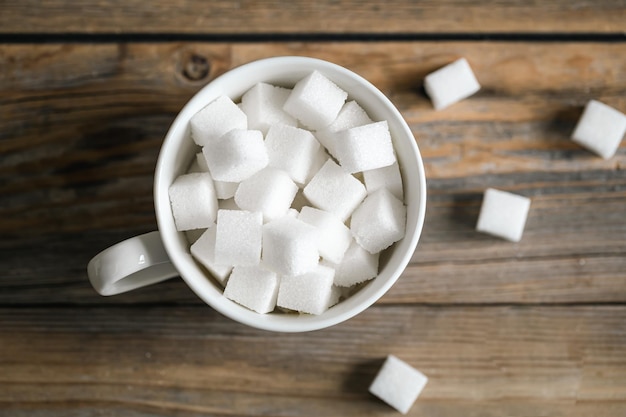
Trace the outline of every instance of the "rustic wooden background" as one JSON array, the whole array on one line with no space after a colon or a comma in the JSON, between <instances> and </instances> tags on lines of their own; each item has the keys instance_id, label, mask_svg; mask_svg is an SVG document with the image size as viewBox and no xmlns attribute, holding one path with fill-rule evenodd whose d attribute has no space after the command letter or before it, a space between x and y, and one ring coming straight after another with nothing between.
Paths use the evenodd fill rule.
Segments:
<instances>
[{"instance_id":1,"label":"rustic wooden background","mask_svg":"<svg viewBox=\"0 0 626 417\"><path fill-rule=\"evenodd\" d=\"M429 375L430 381L410 413L415 416L626 416L626 143L611 160L602 160L568 140L584 104L594 97L626 113L626 0L496 1L257 1L34 1L0 0L0 416L354 416L395 415L394 411L366 391L386 355L393 353ZM85 265L94 254L117 241L156 228L151 192L153 172L160 144L177 111L199 88L224 71L255 59L278 55L306 55L334 61L368 78L395 102L413 129L426 164L429 198L424 232L411 265L390 292L366 312L334 328L306 334L275 334L240 326L206 306L178 279L112 298L99 297L88 284ZM490 185L533 198L523 241L516 245L474 232L483 190ZM467 57L483 87L477 95L436 113L421 88L424 75L461 56Z\"/></svg>"}]
</instances>

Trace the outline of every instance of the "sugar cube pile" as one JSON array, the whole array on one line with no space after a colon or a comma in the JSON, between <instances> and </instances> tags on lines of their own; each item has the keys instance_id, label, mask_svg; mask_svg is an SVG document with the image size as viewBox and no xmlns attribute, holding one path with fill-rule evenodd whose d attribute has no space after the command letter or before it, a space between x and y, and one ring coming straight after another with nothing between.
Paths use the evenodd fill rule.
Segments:
<instances>
[{"instance_id":1,"label":"sugar cube pile","mask_svg":"<svg viewBox=\"0 0 626 417\"><path fill-rule=\"evenodd\" d=\"M393 355L389 355L386 359L378 373L369 388L369 392L376 396L403 414L407 414L422 391L428 382L428 378L422 373L405 362Z\"/></svg>"},{"instance_id":2,"label":"sugar cube pile","mask_svg":"<svg viewBox=\"0 0 626 417\"><path fill-rule=\"evenodd\" d=\"M188 234L191 254L202 268L223 288L225 297L257 313L290 312L318 315L358 290L362 284L378 276L380 253L405 236L406 215L401 173L393 145L392 135L385 120L372 120L365 110L343 90L321 72L313 71L290 88L260 82L243 94L240 104L225 96L219 96L190 118L190 139L199 147L188 170L170 185L169 196L176 228Z\"/></svg>"}]
</instances>

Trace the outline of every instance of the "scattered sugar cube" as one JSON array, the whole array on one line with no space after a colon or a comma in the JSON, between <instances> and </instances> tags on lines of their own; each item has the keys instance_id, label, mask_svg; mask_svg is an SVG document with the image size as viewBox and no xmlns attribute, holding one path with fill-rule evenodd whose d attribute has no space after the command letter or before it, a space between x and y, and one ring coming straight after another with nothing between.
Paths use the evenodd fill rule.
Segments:
<instances>
[{"instance_id":1,"label":"scattered sugar cube","mask_svg":"<svg viewBox=\"0 0 626 417\"><path fill-rule=\"evenodd\" d=\"M286 216L294 218L298 218L299 214L299 211L293 208L291 208L287 211Z\"/></svg>"},{"instance_id":2,"label":"scattered sugar cube","mask_svg":"<svg viewBox=\"0 0 626 417\"><path fill-rule=\"evenodd\" d=\"M316 228L295 218L285 216L263 225L263 243L262 260L267 267L281 275L300 275L309 272L317 266L319 261L318 242L318 232Z\"/></svg>"},{"instance_id":3,"label":"scattered sugar cube","mask_svg":"<svg viewBox=\"0 0 626 417\"><path fill-rule=\"evenodd\" d=\"M241 182L235 194L235 201L238 207L245 210L262 212L265 223L285 215L290 207L299 188L292 180L286 172L275 168L266 167L255 175Z\"/></svg>"},{"instance_id":4,"label":"scattered sugar cube","mask_svg":"<svg viewBox=\"0 0 626 417\"><path fill-rule=\"evenodd\" d=\"M466 59L461 58L445 66L426 76L424 82L424 87L432 102L435 109L440 110L470 96L479 91L480 86Z\"/></svg>"},{"instance_id":5,"label":"scattered sugar cube","mask_svg":"<svg viewBox=\"0 0 626 417\"><path fill-rule=\"evenodd\" d=\"M288 96L292 90L276 86L265 83L258 83L244 94L242 97L241 107L247 116L249 129L253 129L260 130L265 136L270 127L275 124L283 124L291 126L297 126L297 120L282 109Z\"/></svg>"},{"instance_id":6,"label":"scattered sugar cube","mask_svg":"<svg viewBox=\"0 0 626 417\"><path fill-rule=\"evenodd\" d=\"M381 121L345 130L337 133L337 140L334 144L334 153L340 164L348 173L354 173L384 167L395 163L396 159L387 122Z\"/></svg>"},{"instance_id":7,"label":"scattered sugar cube","mask_svg":"<svg viewBox=\"0 0 626 417\"><path fill-rule=\"evenodd\" d=\"M199 262L223 285L224 285L230 274L232 269L232 266L217 263L215 259L215 248L217 227L214 225L206 230L195 243L191 245L190 250L194 258Z\"/></svg>"},{"instance_id":8,"label":"scattered sugar cube","mask_svg":"<svg viewBox=\"0 0 626 417\"><path fill-rule=\"evenodd\" d=\"M357 102L353 100L345 103L335 120L327 127L317 131L315 135L318 140L328 151L331 155L335 156L334 144L337 139L336 137L336 133L344 130L372 123L372 121L367 114Z\"/></svg>"},{"instance_id":9,"label":"scattered sugar cube","mask_svg":"<svg viewBox=\"0 0 626 417\"><path fill-rule=\"evenodd\" d=\"M406 208L403 203L394 196L386 189L382 188L366 197L362 204L355 210L352 216L350 226L353 235L356 241L365 249L371 253L377 253L403 238L405 234L406 220Z\"/></svg>"},{"instance_id":10,"label":"scattered sugar cube","mask_svg":"<svg viewBox=\"0 0 626 417\"><path fill-rule=\"evenodd\" d=\"M314 71L308 76L297 82L283 107L286 112L296 118L305 126L313 130L318 130L328 126L335 120L347 97L347 93L318 71Z\"/></svg>"},{"instance_id":11,"label":"scattered sugar cube","mask_svg":"<svg viewBox=\"0 0 626 417\"><path fill-rule=\"evenodd\" d=\"M221 95L193 116L190 120L191 136L195 143L201 146L205 146L216 140L229 131L235 129L247 129L247 118L244 112L228 97Z\"/></svg>"},{"instance_id":12,"label":"scattered sugar cube","mask_svg":"<svg viewBox=\"0 0 626 417\"><path fill-rule=\"evenodd\" d=\"M284 170L296 183L303 184L310 174L317 156L321 148L320 144L310 131L291 126L278 124L270 127L266 137L265 142L269 159L269 166Z\"/></svg>"},{"instance_id":13,"label":"scattered sugar cube","mask_svg":"<svg viewBox=\"0 0 626 417\"><path fill-rule=\"evenodd\" d=\"M219 210L217 216L217 225L215 249L215 259L217 263L238 266L254 266L259 264L260 260L262 244L262 228L263 224L262 213L236 210Z\"/></svg>"},{"instance_id":14,"label":"scattered sugar cube","mask_svg":"<svg viewBox=\"0 0 626 417\"><path fill-rule=\"evenodd\" d=\"M367 193L364 185L353 176L347 173L333 161L329 159L307 185L304 189L303 194L310 203L316 207L334 214L344 223L365 197Z\"/></svg>"},{"instance_id":15,"label":"scattered sugar cube","mask_svg":"<svg viewBox=\"0 0 626 417\"><path fill-rule=\"evenodd\" d=\"M245 267L238 266L233 269L228 281L224 292L224 296L258 313L263 314L268 313L275 309L279 286L279 278L275 273L258 266Z\"/></svg>"},{"instance_id":16,"label":"scattered sugar cube","mask_svg":"<svg viewBox=\"0 0 626 417\"><path fill-rule=\"evenodd\" d=\"M329 264L335 268L335 276L334 285L341 287L350 287L354 285L371 279L376 277L378 273L379 259L379 253L371 254L363 248L352 238L351 243L339 264Z\"/></svg>"},{"instance_id":17,"label":"scattered sugar cube","mask_svg":"<svg viewBox=\"0 0 626 417\"><path fill-rule=\"evenodd\" d=\"M306 206L301 209L298 219L319 229L319 253L321 257L331 262L336 264L340 263L352 240L351 232L337 216L331 213L311 207Z\"/></svg>"},{"instance_id":18,"label":"scattered sugar cube","mask_svg":"<svg viewBox=\"0 0 626 417\"><path fill-rule=\"evenodd\" d=\"M169 188L169 198L177 231L182 231L209 227L215 222L217 211L217 199L212 179L208 173L192 173L179 176L172 184Z\"/></svg>"},{"instance_id":19,"label":"scattered sugar cube","mask_svg":"<svg viewBox=\"0 0 626 417\"><path fill-rule=\"evenodd\" d=\"M229 182L240 182L256 173L265 167L269 161L267 152L262 133L256 130L246 130L236 129L228 132L210 145L202 148L202 150L211 174L214 180Z\"/></svg>"},{"instance_id":20,"label":"scattered sugar cube","mask_svg":"<svg viewBox=\"0 0 626 417\"><path fill-rule=\"evenodd\" d=\"M363 172L364 181L368 194L371 194L381 188L386 188L397 198L403 202L403 185L399 166L397 162L386 167L379 168L372 170L368 170Z\"/></svg>"},{"instance_id":21,"label":"scattered sugar cube","mask_svg":"<svg viewBox=\"0 0 626 417\"><path fill-rule=\"evenodd\" d=\"M590 100L587 104L581 117L572 135L572 140L577 143L605 159L609 159L615 154L626 131L626 114L623 113L605 104L595 100Z\"/></svg>"},{"instance_id":22,"label":"scattered sugar cube","mask_svg":"<svg viewBox=\"0 0 626 417\"><path fill-rule=\"evenodd\" d=\"M333 290L334 269L325 266L317 265L312 271L299 275L282 277L279 289L277 304L280 307L311 314L318 315L327 310L331 302L331 298L336 295Z\"/></svg>"},{"instance_id":23,"label":"scattered sugar cube","mask_svg":"<svg viewBox=\"0 0 626 417\"><path fill-rule=\"evenodd\" d=\"M480 232L487 233L514 242L519 242L522 236L530 205L530 199L526 197L503 191L497 190L489 187L485 192L476 228Z\"/></svg>"},{"instance_id":24,"label":"scattered sugar cube","mask_svg":"<svg viewBox=\"0 0 626 417\"><path fill-rule=\"evenodd\" d=\"M429 380L425 375L405 362L392 355L389 355L369 388L369 392L376 396L403 414L407 414Z\"/></svg>"}]
</instances>

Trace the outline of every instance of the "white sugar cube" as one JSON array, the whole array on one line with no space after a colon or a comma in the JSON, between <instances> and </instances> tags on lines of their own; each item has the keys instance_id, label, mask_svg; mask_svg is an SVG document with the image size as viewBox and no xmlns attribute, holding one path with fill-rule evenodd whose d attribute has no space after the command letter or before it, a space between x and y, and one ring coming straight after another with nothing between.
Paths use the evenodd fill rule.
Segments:
<instances>
[{"instance_id":1,"label":"white sugar cube","mask_svg":"<svg viewBox=\"0 0 626 417\"><path fill-rule=\"evenodd\" d=\"M590 100L587 104L581 117L572 135L572 140L577 143L605 159L609 159L615 154L626 131L626 114L623 113L605 104L595 100Z\"/></svg>"},{"instance_id":2,"label":"white sugar cube","mask_svg":"<svg viewBox=\"0 0 626 417\"><path fill-rule=\"evenodd\" d=\"M399 165L396 163L385 167L364 171L363 174L365 184L368 194L371 194L381 188L386 188L397 198L402 201L403 199L403 185Z\"/></svg>"},{"instance_id":3,"label":"white sugar cube","mask_svg":"<svg viewBox=\"0 0 626 417\"><path fill-rule=\"evenodd\" d=\"M356 241L364 248L371 253L377 253L403 238L405 234L406 218L406 208L403 203L394 196L386 189L382 188L366 197L362 204L355 210L352 216L350 226L353 235Z\"/></svg>"},{"instance_id":4,"label":"white sugar cube","mask_svg":"<svg viewBox=\"0 0 626 417\"><path fill-rule=\"evenodd\" d=\"M191 136L195 143L201 146L204 146L216 140L229 131L233 129L247 129L247 118L244 112L228 97L224 96L220 96L190 118Z\"/></svg>"},{"instance_id":5,"label":"white sugar cube","mask_svg":"<svg viewBox=\"0 0 626 417\"><path fill-rule=\"evenodd\" d=\"M310 181L330 158L324 147L320 146L318 150L313 157L313 160L307 175L302 185L307 185Z\"/></svg>"},{"instance_id":6,"label":"white sugar cube","mask_svg":"<svg viewBox=\"0 0 626 417\"><path fill-rule=\"evenodd\" d=\"M254 266L259 265L262 245L262 226L263 224L262 213L236 210L219 210L217 216L217 225L215 249L215 259L217 263L238 266Z\"/></svg>"},{"instance_id":7,"label":"white sugar cube","mask_svg":"<svg viewBox=\"0 0 626 417\"><path fill-rule=\"evenodd\" d=\"M271 312L275 308L277 299L279 284L279 279L276 273L267 270L258 266L245 267L241 266L236 266L232 271L224 291L224 296L258 313L263 314Z\"/></svg>"},{"instance_id":8,"label":"white sugar cube","mask_svg":"<svg viewBox=\"0 0 626 417\"><path fill-rule=\"evenodd\" d=\"M280 307L305 313L317 315L321 314L328 309L333 297L337 295L333 289L334 269L325 266L319 265L309 272L294 276L282 276L279 290L277 304Z\"/></svg>"},{"instance_id":9,"label":"white sugar cube","mask_svg":"<svg viewBox=\"0 0 626 417\"><path fill-rule=\"evenodd\" d=\"M218 263L215 259L215 247L217 227L214 225L206 230L195 243L191 245L190 250L194 258L199 262L223 285L224 285L232 269L232 266Z\"/></svg>"},{"instance_id":10,"label":"white sugar cube","mask_svg":"<svg viewBox=\"0 0 626 417\"><path fill-rule=\"evenodd\" d=\"M356 241L352 239L351 243L341 261L338 265L331 264L335 269L335 276L334 285L341 287L349 287L371 279L376 277L378 273L379 259L379 253L371 254L359 245Z\"/></svg>"},{"instance_id":11,"label":"white sugar cube","mask_svg":"<svg viewBox=\"0 0 626 417\"><path fill-rule=\"evenodd\" d=\"M334 214L342 221L346 221L348 218L365 197L367 193L364 185L353 176L347 173L338 165L329 159L308 184L304 189L303 194L310 203L316 207Z\"/></svg>"},{"instance_id":12,"label":"white sugar cube","mask_svg":"<svg viewBox=\"0 0 626 417\"><path fill-rule=\"evenodd\" d=\"M214 180L229 182L239 182L251 176L267 166L269 160L262 133L256 130L244 130L236 129L228 132L215 141L210 145L202 148L210 172Z\"/></svg>"},{"instance_id":13,"label":"white sugar cube","mask_svg":"<svg viewBox=\"0 0 626 417\"><path fill-rule=\"evenodd\" d=\"M262 212L265 223L266 222L273 220L286 214L291 205L298 190L298 186L294 183L286 172L275 168L267 167L255 175L241 182L235 194L235 201L238 207L244 210Z\"/></svg>"},{"instance_id":14,"label":"white sugar cube","mask_svg":"<svg viewBox=\"0 0 626 417\"><path fill-rule=\"evenodd\" d=\"M297 120L292 116L286 113L282 108L291 91L290 89L275 86L265 83L258 83L243 95L241 106L247 116L249 129L253 129L260 130L265 135L273 124L283 124L293 126L297 126Z\"/></svg>"},{"instance_id":15,"label":"white sugar cube","mask_svg":"<svg viewBox=\"0 0 626 417\"><path fill-rule=\"evenodd\" d=\"M219 181L214 180L214 186L216 193L218 199L228 199L233 197L238 186L238 183L233 182L229 182ZM210 172L208 166L205 156L202 152L198 152L191 167L197 168L197 172Z\"/></svg>"},{"instance_id":16,"label":"white sugar cube","mask_svg":"<svg viewBox=\"0 0 626 417\"><path fill-rule=\"evenodd\" d=\"M336 264L340 263L352 240L351 232L337 216L331 213L311 207L306 206L301 209L298 219L302 221L318 228L319 234L319 253L322 258Z\"/></svg>"},{"instance_id":17,"label":"white sugar cube","mask_svg":"<svg viewBox=\"0 0 626 417\"><path fill-rule=\"evenodd\" d=\"M424 82L424 87L432 102L435 109L440 110L470 96L479 91L480 86L465 57L445 66L426 76Z\"/></svg>"},{"instance_id":18,"label":"white sugar cube","mask_svg":"<svg viewBox=\"0 0 626 417\"><path fill-rule=\"evenodd\" d=\"M428 378L418 370L393 355L389 355L369 388L369 392L376 396L403 414L407 414L410 409L428 382Z\"/></svg>"},{"instance_id":19,"label":"white sugar cube","mask_svg":"<svg viewBox=\"0 0 626 417\"><path fill-rule=\"evenodd\" d=\"M490 188L485 191L476 228L478 231L490 234L510 241L517 242L521 240L527 217L530 205L530 199L526 197L507 192Z\"/></svg>"},{"instance_id":20,"label":"white sugar cube","mask_svg":"<svg viewBox=\"0 0 626 417\"><path fill-rule=\"evenodd\" d=\"M334 145L334 149L335 155L342 167L349 173L354 173L384 167L395 163L396 159L387 122L383 121L352 128L337 133L337 140Z\"/></svg>"},{"instance_id":21,"label":"white sugar cube","mask_svg":"<svg viewBox=\"0 0 626 417\"><path fill-rule=\"evenodd\" d=\"M336 132L372 123L372 121L367 114L357 102L353 100L345 103L335 120L327 127L317 131L315 135L318 140L328 151L331 155L335 156L334 145L336 138Z\"/></svg>"},{"instance_id":22,"label":"white sugar cube","mask_svg":"<svg viewBox=\"0 0 626 417\"><path fill-rule=\"evenodd\" d=\"M284 170L296 183L303 184L309 176L318 153L321 148L320 144L310 131L287 125L278 124L270 127L265 139L265 143L269 159L269 166Z\"/></svg>"},{"instance_id":23,"label":"white sugar cube","mask_svg":"<svg viewBox=\"0 0 626 417\"><path fill-rule=\"evenodd\" d=\"M296 118L305 126L314 130L319 130L329 125L335 120L347 97L347 93L318 71L311 72L311 74L297 82L283 107L286 112Z\"/></svg>"},{"instance_id":24,"label":"white sugar cube","mask_svg":"<svg viewBox=\"0 0 626 417\"><path fill-rule=\"evenodd\" d=\"M209 227L215 222L217 211L217 199L212 179L208 173L192 173L179 176L172 184L169 188L169 198L177 231L182 231Z\"/></svg>"},{"instance_id":25,"label":"white sugar cube","mask_svg":"<svg viewBox=\"0 0 626 417\"><path fill-rule=\"evenodd\" d=\"M281 275L300 275L313 270L319 263L318 241L318 232L315 227L289 216L285 216L263 225L263 242L262 259L265 266Z\"/></svg>"}]
</instances>

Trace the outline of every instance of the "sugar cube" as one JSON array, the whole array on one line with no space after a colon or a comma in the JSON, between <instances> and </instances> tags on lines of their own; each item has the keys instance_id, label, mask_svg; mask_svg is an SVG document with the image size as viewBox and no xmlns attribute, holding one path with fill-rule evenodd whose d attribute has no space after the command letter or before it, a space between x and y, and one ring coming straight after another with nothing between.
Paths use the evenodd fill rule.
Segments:
<instances>
[{"instance_id":1,"label":"sugar cube","mask_svg":"<svg viewBox=\"0 0 626 417\"><path fill-rule=\"evenodd\" d=\"M227 96L220 96L213 101L193 116L190 120L191 136L195 143L201 146L204 146L216 140L229 131L233 129L247 129L247 118L244 112Z\"/></svg>"},{"instance_id":2,"label":"sugar cube","mask_svg":"<svg viewBox=\"0 0 626 417\"><path fill-rule=\"evenodd\" d=\"M334 214L344 223L365 197L367 193L364 185L353 176L346 172L333 161L329 159L305 187L303 193L307 200L316 207Z\"/></svg>"},{"instance_id":3,"label":"sugar cube","mask_svg":"<svg viewBox=\"0 0 626 417\"><path fill-rule=\"evenodd\" d=\"M279 286L279 278L276 273L267 270L259 266L251 266L249 267L239 266L234 267L226 285L224 292L224 296L258 313L263 314L273 311L276 305Z\"/></svg>"},{"instance_id":4,"label":"sugar cube","mask_svg":"<svg viewBox=\"0 0 626 417\"><path fill-rule=\"evenodd\" d=\"M347 172L352 173L384 167L395 163L396 159L391 139L391 135L386 121L381 121L345 130L337 133L337 140L334 145L334 149L335 155L341 165Z\"/></svg>"},{"instance_id":5,"label":"sugar cube","mask_svg":"<svg viewBox=\"0 0 626 417\"><path fill-rule=\"evenodd\" d=\"M273 124L283 124L293 126L297 126L297 120L292 116L286 113L282 108L291 91L290 89L275 86L265 83L259 83L243 94L241 103L243 111L247 114L248 128L260 130L265 135Z\"/></svg>"},{"instance_id":6,"label":"sugar cube","mask_svg":"<svg viewBox=\"0 0 626 417\"><path fill-rule=\"evenodd\" d=\"M499 190L488 188L485 192L480 211L477 225L476 227L478 231L486 233L514 242L518 242L521 240L527 217L530 205L530 198Z\"/></svg>"},{"instance_id":7,"label":"sugar cube","mask_svg":"<svg viewBox=\"0 0 626 417\"><path fill-rule=\"evenodd\" d=\"M314 71L309 75L297 82L282 108L289 114L296 118L305 126L314 130L319 130L329 125L335 120L347 97L347 93L318 71Z\"/></svg>"},{"instance_id":8,"label":"sugar cube","mask_svg":"<svg viewBox=\"0 0 626 417\"><path fill-rule=\"evenodd\" d=\"M333 290L334 269L325 266L318 265L311 271L300 275L282 276L279 288L277 304L280 307L305 313L317 315L321 314L327 310L332 300L330 299L336 294Z\"/></svg>"},{"instance_id":9,"label":"sugar cube","mask_svg":"<svg viewBox=\"0 0 626 417\"><path fill-rule=\"evenodd\" d=\"M470 66L465 58L461 58L431 73L425 77L424 84L425 89L431 100L435 109L440 110L470 96L479 91L480 86Z\"/></svg>"},{"instance_id":10,"label":"sugar cube","mask_svg":"<svg viewBox=\"0 0 626 417\"><path fill-rule=\"evenodd\" d=\"M378 273L379 259L379 253L370 253L363 248L352 238L351 243L339 264L329 264L335 268L335 276L334 285L341 287L349 287L371 279L376 277Z\"/></svg>"},{"instance_id":11,"label":"sugar cube","mask_svg":"<svg viewBox=\"0 0 626 417\"><path fill-rule=\"evenodd\" d=\"M235 201L238 207L244 210L263 212L263 217L265 222L284 216L291 205L298 190L298 187L292 180L286 172L275 168L266 167L255 175L241 182L235 194Z\"/></svg>"},{"instance_id":12,"label":"sugar cube","mask_svg":"<svg viewBox=\"0 0 626 417\"><path fill-rule=\"evenodd\" d=\"M258 212L252 212L241 210L219 210L217 216L217 224L215 248L215 259L217 263L238 266L254 266L259 265L262 245L262 226L263 224L262 213Z\"/></svg>"},{"instance_id":13,"label":"sugar cube","mask_svg":"<svg viewBox=\"0 0 626 417\"><path fill-rule=\"evenodd\" d=\"M368 194L371 194L381 188L386 188L397 198L402 201L403 199L403 185L399 166L397 162L389 166L371 170L367 170L363 172L364 181Z\"/></svg>"},{"instance_id":14,"label":"sugar cube","mask_svg":"<svg viewBox=\"0 0 626 417\"><path fill-rule=\"evenodd\" d=\"M218 263L215 259L215 248L217 227L213 225L206 230L195 243L191 245L190 250L194 258L199 262L223 285L224 285L229 276L233 266Z\"/></svg>"},{"instance_id":15,"label":"sugar cube","mask_svg":"<svg viewBox=\"0 0 626 417\"><path fill-rule=\"evenodd\" d=\"M305 206L300 211L298 219L319 229L319 253L322 258L336 264L341 261L352 240L351 232L337 216L331 213L311 207Z\"/></svg>"},{"instance_id":16,"label":"sugar cube","mask_svg":"<svg viewBox=\"0 0 626 417\"><path fill-rule=\"evenodd\" d=\"M321 148L319 143L310 131L291 126L277 124L271 126L266 136L265 142L269 159L269 166L284 170L296 183L303 184L310 174L317 156Z\"/></svg>"},{"instance_id":17,"label":"sugar cube","mask_svg":"<svg viewBox=\"0 0 626 417\"><path fill-rule=\"evenodd\" d=\"M626 114L623 113L601 102L594 100L590 100L587 104L581 117L572 135L572 140L577 143L605 159L609 159L615 154L626 131Z\"/></svg>"},{"instance_id":18,"label":"sugar cube","mask_svg":"<svg viewBox=\"0 0 626 417\"><path fill-rule=\"evenodd\" d=\"M327 127L315 132L315 135L318 140L328 151L331 155L335 156L334 145L336 138L336 132L372 123L372 121L367 114L357 102L353 100L345 103L334 121Z\"/></svg>"},{"instance_id":19,"label":"sugar cube","mask_svg":"<svg viewBox=\"0 0 626 417\"><path fill-rule=\"evenodd\" d=\"M394 196L387 189L383 188L367 196L363 202L354 212L351 219L350 227L355 240L364 248L371 253L377 253L403 238L405 234L406 218L406 208L403 203Z\"/></svg>"},{"instance_id":20,"label":"sugar cube","mask_svg":"<svg viewBox=\"0 0 626 417\"><path fill-rule=\"evenodd\" d=\"M177 231L182 231L194 229L206 228L210 226L215 222L217 211L217 199L212 179L208 173L193 173L181 175L176 179L169 188L169 198Z\"/></svg>"},{"instance_id":21,"label":"sugar cube","mask_svg":"<svg viewBox=\"0 0 626 417\"><path fill-rule=\"evenodd\" d=\"M318 244L318 232L315 227L289 216L285 216L267 223L263 227L263 241L262 260L267 267L281 275L301 275L314 269L318 264L319 259Z\"/></svg>"},{"instance_id":22,"label":"sugar cube","mask_svg":"<svg viewBox=\"0 0 626 417\"><path fill-rule=\"evenodd\" d=\"M251 176L267 166L269 161L267 152L262 133L256 130L247 130L235 129L226 133L210 145L202 148L210 172L214 180L229 182L239 182Z\"/></svg>"},{"instance_id":23,"label":"sugar cube","mask_svg":"<svg viewBox=\"0 0 626 417\"><path fill-rule=\"evenodd\" d=\"M369 388L369 392L376 396L403 414L407 414L410 409L428 382L428 378L422 373L405 362L392 355L389 355L382 366Z\"/></svg>"},{"instance_id":24,"label":"sugar cube","mask_svg":"<svg viewBox=\"0 0 626 417\"><path fill-rule=\"evenodd\" d=\"M233 197L239 183L219 181L214 180L213 182L216 193L218 199L228 199ZM202 152L198 152L190 168L195 170L195 172L209 172L207 161Z\"/></svg>"}]
</instances>

